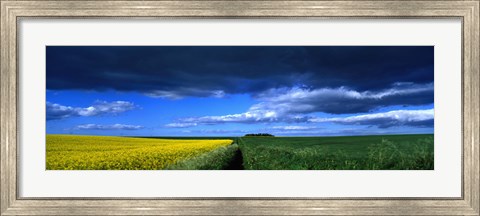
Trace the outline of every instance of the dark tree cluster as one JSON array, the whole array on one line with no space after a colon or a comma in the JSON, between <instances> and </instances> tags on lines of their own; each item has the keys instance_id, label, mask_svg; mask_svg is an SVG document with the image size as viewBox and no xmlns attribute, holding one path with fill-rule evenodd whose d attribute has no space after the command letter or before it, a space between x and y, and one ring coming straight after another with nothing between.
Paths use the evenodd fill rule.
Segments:
<instances>
[{"instance_id":1,"label":"dark tree cluster","mask_svg":"<svg viewBox=\"0 0 480 216\"><path fill-rule=\"evenodd\" d=\"M274 137L274 135L266 133L258 133L254 134L247 134L244 136L255 136L259 137L257 136L264 137Z\"/></svg>"}]
</instances>

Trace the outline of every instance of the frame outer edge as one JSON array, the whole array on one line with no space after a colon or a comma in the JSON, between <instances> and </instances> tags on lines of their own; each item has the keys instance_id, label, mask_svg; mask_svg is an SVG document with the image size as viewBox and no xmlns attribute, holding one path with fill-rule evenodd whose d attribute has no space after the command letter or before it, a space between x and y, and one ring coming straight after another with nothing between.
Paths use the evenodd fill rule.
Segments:
<instances>
[{"instance_id":1,"label":"frame outer edge","mask_svg":"<svg viewBox=\"0 0 480 216\"><path fill-rule=\"evenodd\" d=\"M8 128L7 127L8 132L9 142L14 143L14 145L9 145L7 150L8 171L9 178L8 179L10 185L9 190L9 195L10 205L15 205L18 196L17 167L17 152L19 141L17 134L18 134L18 115L19 113L17 99L19 96L18 88L19 84L18 82L19 72L17 66L18 62L17 57L17 29L16 22L17 16L14 10L11 10L7 15L10 23L12 24L9 28L9 47L7 55L9 59L8 69L9 71L9 87L8 98L9 96L8 104L9 108L8 113L10 124Z\"/></svg>"},{"instance_id":2,"label":"frame outer edge","mask_svg":"<svg viewBox=\"0 0 480 216\"><path fill-rule=\"evenodd\" d=\"M17 88L16 57L16 16L12 7L8 5L9 1L0 1L0 10L1 20L0 24L1 34L1 41L0 62L1 64L0 71L0 91L1 111L0 115L1 123L1 138L0 157L1 155L0 170L1 179L0 186L1 193L0 210L0 215L8 214L12 207L17 201L17 184L16 179L17 169L16 164L17 134Z\"/></svg>"},{"instance_id":3,"label":"frame outer edge","mask_svg":"<svg viewBox=\"0 0 480 216\"><path fill-rule=\"evenodd\" d=\"M472 101L471 108L473 112L471 128L472 128L472 155L473 163L471 168L472 172L471 193L471 201L470 205L477 214L480 214L480 200L479 196L480 186L480 178L479 180L480 170L480 133L480 44L479 40L480 34L480 28L479 1L477 0L472 8L471 31L471 36L470 40L472 44L471 52L471 60L470 58L471 67L472 97Z\"/></svg>"},{"instance_id":4,"label":"frame outer edge","mask_svg":"<svg viewBox=\"0 0 480 216\"><path fill-rule=\"evenodd\" d=\"M1 5L0 10L1 21L0 26L1 35L0 60L0 100L1 104L0 121L0 154L1 158L0 167L0 199L0 215L74 214L86 214L90 215L107 214L117 215L162 214L201 214L205 215L230 214L257 214L265 215L274 213L279 214L381 214L388 215L398 214L479 215L480 208L479 189L479 155L480 113L479 106L480 102L479 41L479 1L437 1L442 5L432 10L447 10L445 4L452 3L451 11L462 9L467 12L464 16L464 42L463 63L464 75L463 80L465 85L462 90L464 94L463 108L464 112L464 150L468 150L465 155L464 161L464 183L468 184L464 191L463 205L455 207L452 200L449 208L447 200L444 205L435 206L431 204L422 206L418 205L400 206L388 201L380 201L376 205L370 204L356 206L354 203L345 206L329 204L323 201L311 202L311 206L290 204L282 207L274 205L281 202L260 201L253 206L251 202L233 201L221 201L201 200L194 202L180 202L171 206L164 205L172 202L166 201L162 204L152 204L156 202L152 200L150 206L146 206L147 202L108 200L107 202L87 200L92 206L80 201L67 200L45 201L17 200L16 180L17 166L16 156L17 132L17 99L18 95L16 66L15 62L17 51L16 14L14 10L48 10L44 8L36 8L39 4L52 6L60 10L64 10L65 1L10 1L0 0ZM109 1L108 3L112 10L111 14L135 8L136 4L141 2L129 2ZM287 14L296 13L302 7L294 7L289 11L290 2L272 7L278 9L285 5ZM170 10L180 9L182 2L178 1L179 6L173 7L171 2L167 3L168 7L158 10L164 12ZM94 5L103 1L80 1L75 3L69 2L72 6L78 6L82 3ZM369 5L373 8L358 8L363 12L371 12L378 8ZM192 14L205 14L201 10L206 8L200 7L193 10ZM393 11L377 13L382 15L397 14ZM109 203L113 205L103 208L101 203ZM260 2L246 3L249 7L257 3L264 5ZM318 3L300 2L312 6ZM269 15L268 8L260 10ZM184 11L177 14L181 16L189 13ZM421 4L438 3L421 1ZM223 14L223 12L216 11L211 14ZM138 11L127 15L142 14ZM195 1L196 6L203 4ZM380 5L387 2L377 1ZM74 16L82 13L73 13L69 11ZM442 16L443 12L438 12L438 16ZM68 204L76 203L69 208ZM59 3L58 7L51 3ZM249 16L250 12L243 11ZM337 9L342 11L342 6ZM327 4L337 3L333 1ZM405 204L411 202L399 202ZM120 203L125 204L122 208ZM181 203L187 204L182 207ZM309 12L304 15L312 14Z\"/></svg>"},{"instance_id":5,"label":"frame outer edge","mask_svg":"<svg viewBox=\"0 0 480 216\"><path fill-rule=\"evenodd\" d=\"M463 55L462 59L463 77L463 97L462 101L463 111L463 152L464 157L463 164L463 196L467 204L478 216L479 212L479 145L478 133L479 127L479 69L478 65L479 53L478 31L479 27L478 16L478 2L474 2L467 11L463 19Z\"/></svg>"},{"instance_id":6,"label":"frame outer edge","mask_svg":"<svg viewBox=\"0 0 480 216\"><path fill-rule=\"evenodd\" d=\"M1 194L0 207L0 214L3 214L7 210L10 205L10 194L8 165L8 155L9 133L8 129L10 120L9 115L9 92L10 85L9 78L9 69L8 67L9 61L7 53L9 49L8 38L8 8L5 2L0 2L0 13L1 17L0 28L1 32L0 63L0 103L1 101L0 124L0 140L1 138L0 155L1 159L0 164L0 190Z\"/></svg>"}]
</instances>

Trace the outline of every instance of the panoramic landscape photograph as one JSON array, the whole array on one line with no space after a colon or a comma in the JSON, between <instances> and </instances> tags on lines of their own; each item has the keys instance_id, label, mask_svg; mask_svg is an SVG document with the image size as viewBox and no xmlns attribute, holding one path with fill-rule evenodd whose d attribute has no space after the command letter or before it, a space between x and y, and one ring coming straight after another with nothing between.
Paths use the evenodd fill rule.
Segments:
<instances>
[{"instance_id":1,"label":"panoramic landscape photograph","mask_svg":"<svg viewBox=\"0 0 480 216\"><path fill-rule=\"evenodd\" d=\"M434 170L434 46L46 46L46 170Z\"/></svg>"}]
</instances>

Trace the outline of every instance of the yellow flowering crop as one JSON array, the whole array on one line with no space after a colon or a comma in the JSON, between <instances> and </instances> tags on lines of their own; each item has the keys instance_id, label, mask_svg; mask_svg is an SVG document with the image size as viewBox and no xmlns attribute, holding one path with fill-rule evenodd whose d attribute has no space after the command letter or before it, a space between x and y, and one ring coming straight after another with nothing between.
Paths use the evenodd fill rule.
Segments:
<instances>
[{"instance_id":1,"label":"yellow flowering crop","mask_svg":"<svg viewBox=\"0 0 480 216\"><path fill-rule=\"evenodd\" d=\"M47 135L46 142L46 164L47 170L155 170L162 169L179 161L189 159L211 151L220 147L229 145L234 141L227 139L168 139L146 138L117 137L111 136L88 136L66 135Z\"/></svg>"}]
</instances>

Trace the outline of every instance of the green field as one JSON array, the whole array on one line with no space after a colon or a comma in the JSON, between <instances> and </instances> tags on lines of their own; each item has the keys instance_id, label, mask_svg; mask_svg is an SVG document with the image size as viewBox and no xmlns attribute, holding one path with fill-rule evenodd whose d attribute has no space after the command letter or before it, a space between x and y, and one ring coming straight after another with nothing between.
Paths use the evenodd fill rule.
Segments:
<instances>
[{"instance_id":1,"label":"green field","mask_svg":"<svg viewBox=\"0 0 480 216\"><path fill-rule=\"evenodd\" d=\"M334 137L244 137L237 139L243 156L243 164L245 169L252 170L430 170L434 169L434 148L433 135L386 135L382 136L356 136Z\"/></svg>"},{"instance_id":2,"label":"green field","mask_svg":"<svg viewBox=\"0 0 480 216\"><path fill-rule=\"evenodd\" d=\"M76 170L130 170L134 169L147 170L169 169L178 170L218 170L235 169L258 170L434 170L434 153L433 134L429 135L393 135L371 136L317 137L240 137L236 138L216 137L124 137L102 136L47 135L47 146L46 150L47 160L46 169L53 170L71 169Z\"/></svg>"}]
</instances>

